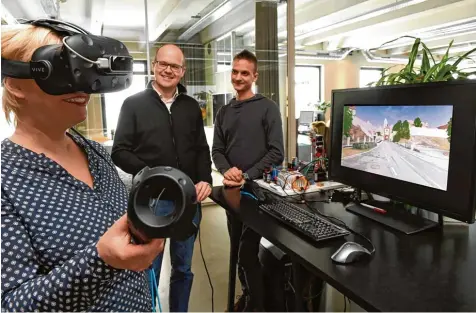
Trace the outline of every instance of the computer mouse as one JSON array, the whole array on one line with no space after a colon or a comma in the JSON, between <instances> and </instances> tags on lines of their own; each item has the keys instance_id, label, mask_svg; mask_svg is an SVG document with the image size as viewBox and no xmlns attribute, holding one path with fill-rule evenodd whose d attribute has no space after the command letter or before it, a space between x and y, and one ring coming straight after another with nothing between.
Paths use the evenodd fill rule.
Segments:
<instances>
[{"instance_id":1,"label":"computer mouse","mask_svg":"<svg viewBox=\"0 0 476 313\"><path fill-rule=\"evenodd\" d=\"M331 257L332 260L338 263L345 264L352 263L360 259L365 256L370 256L371 252L360 244L353 242L345 242Z\"/></svg>"}]
</instances>

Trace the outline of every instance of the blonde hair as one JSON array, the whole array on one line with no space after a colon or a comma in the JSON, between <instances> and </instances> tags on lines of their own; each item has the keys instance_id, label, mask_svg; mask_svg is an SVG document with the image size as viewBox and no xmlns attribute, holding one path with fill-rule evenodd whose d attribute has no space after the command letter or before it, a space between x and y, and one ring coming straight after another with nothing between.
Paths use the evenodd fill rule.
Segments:
<instances>
[{"instance_id":1,"label":"blonde hair","mask_svg":"<svg viewBox=\"0 0 476 313\"><path fill-rule=\"evenodd\" d=\"M2 26L1 41L1 57L5 59L26 62L30 61L34 51L38 48L47 45L61 43L61 37L49 29L30 25L19 24L17 25ZM12 112L14 115L14 123L16 123L18 112L20 108L20 105L14 95L9 89L7 84L4 84L4 89L2 99L2 105L5 116L8 123L12 123L10 116Z\"/></svg>"}]
</instances>

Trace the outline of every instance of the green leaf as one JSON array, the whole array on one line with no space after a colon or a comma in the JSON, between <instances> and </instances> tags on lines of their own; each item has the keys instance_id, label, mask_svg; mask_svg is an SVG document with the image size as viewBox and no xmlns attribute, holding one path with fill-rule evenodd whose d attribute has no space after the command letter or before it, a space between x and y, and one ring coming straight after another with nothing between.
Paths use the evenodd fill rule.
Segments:
<instances>
[{"instance_id":1,"label":"green leaf","mask_svg":"<svg viewBox=\"0 0 476 313\"><path fill-rule=\"evenodd\" d=\"M435 66L431 67L429 71L428 71L423 79L423 82L429 82L433 80L432 78L435 73L437 73L438 67L438 65L433 65Z\"/></svg>"},{"instance_id":2,"label":"green leaf","mask_svg":"<svg viewBox=\"0 0 476 313\"><path fill-rule=\"evenodd\" d=\"M457 67L459 63L465 59L471 54L475 52L476 52L476 48L473 49L467 52L458 58L458 60L453 64L456 68Z\"/></svg>"},{"instance_id":3,"label":"green leaf","mask_svg":"<svg viewBox=\"0 0 476 313\"><path fill-rule=\"evenodd\" d=\"M453 65L447 64L445 64L442 68L437 74L435 78L435 81L444 81L449 79L447 78L452 78L453 70Z\"/></svg>"},{"instance_id":4,"label":"green leaf","mask_svg":"<svg viewBox=\"0 0 476 313\"><path fill-rule=\"evenodd\" d=\"M450 49L452 46L454 42L454 40L451 40L451 41L444 56L443 57L441 62L443 63L447 63Z\"/></svg>"},{"instance_id":5,"label":"green leaf","mask_svg":"<svg viewBox=\"0 0 476 313\"><path fill-rule=\"evenodd\" d=\"M420 70L420 75L424 75L423 76L427 73L431 66L430 65L430 64L427 52L426 50L423 51L423 55L422 64Z\"/></svg>"},{"instance_id":6,"label":"green leaf","mask_svg":"<svg viewBox=\"0 0 476 313\"><path fill-rule=\"evenodd\" d=\"M418 54L420 43L420 38L416 38L411 51L409 55L409 59L408 63L406 67L406 71L409 72L413 71L414 64L416 60Z\"/></svg>"},{"instance_id":7,"label":"green leaf","mask_svg":"<svg viewBox=\"0 0 476 313\"><path fill-rule=\"evenodd\" d=\"M436 64L436 62L430 49L422 42L421 43L424 49L428 54L431 57L433 64Z\"/></svg>"},{"instance_id":8,"label":"green leaf","mask_svg":"<svg viewBox=\"0 0 476 313\"><path fill-rule=\"evenodd\" d=\"M376 86L381 86L385 85L385 81L387 78L388 77L393 74L389 74L387 75L383 75L379 80L378 82L377 80Z\"/></svg>"}]
</instances>

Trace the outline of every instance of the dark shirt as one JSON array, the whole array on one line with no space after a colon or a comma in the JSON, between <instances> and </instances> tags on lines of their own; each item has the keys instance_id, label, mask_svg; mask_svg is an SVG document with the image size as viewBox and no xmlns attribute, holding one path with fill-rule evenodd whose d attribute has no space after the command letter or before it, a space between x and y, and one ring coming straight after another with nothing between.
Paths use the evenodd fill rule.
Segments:
<instances>
[{"instance_id":1,"label":"dark shirt","mask_svg":"<svg viewBox=\"0 0 476 313\"><path fill-rule=\"evenodd\" d=\"M35 153L6 139L1 143L1 250L2 254L1 289L2 311L151 311L151 298L144 272L136 272L112 268L98 257L96 243L109 227L124 214L127 206L127 192L118 175L107 152L97 143L89 141L105 159L97 155L83 139L72 135L73 140L83 148L88 158L90 171L94 181L93 190L86 184L76 179L58 164L44 155Z\"/></svg>"},{"instance_id":2,"label":"dark shirt","mask_svg":"<svg viewBox=\"0 0 476 313\"><path fill-rule=\"evenodd\" d=\"M214 131L214 138L212 150L212 156L216 167L222 174L232 167L237 167L241 170L249 175L250 179L255 179L260 177L265 169L274 165L279 167L284 159L284 151L282 125L280 113L276 103L257 93L254 97L239 102L235 98L231 100L229 104L220 108L217 114Z\"/></svg>"},{"instance_id":3,"label":"dark shirt","mask_svg":"<svg viewBox=\"0 0 476 313\"><path fill-rule=\"evenodd\" d=\"M178 85L178 94L169 110L150 83L145 90L127 98L122 105L112 149L112 158L115 164L124 171L130 174L135 175L146 166L150 167L163 166L170 166L181 170L192 179L194 183L204 181L212 184L210 150L206 138L201 110L197 101L186 94L186 89L182 85Z\"/></svg>"}]
</instances>

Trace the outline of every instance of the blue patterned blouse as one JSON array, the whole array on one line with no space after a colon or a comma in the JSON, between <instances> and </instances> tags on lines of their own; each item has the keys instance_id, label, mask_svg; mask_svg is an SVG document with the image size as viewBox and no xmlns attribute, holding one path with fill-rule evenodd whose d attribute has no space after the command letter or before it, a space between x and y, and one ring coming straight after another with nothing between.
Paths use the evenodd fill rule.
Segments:
<instances>
[{"instance_id":1,"label":"blue patterned blouse","mask_svg":"<svg viewBox=\"0 0 476 313\"><path fill-rule=\"evenodd\" d=\"M37 154L6 139L1 143L1 289L2 311L151 311L151 298L146 279L145 273L114 269L103 262L99 257L95 246L101 235L117 220L125 213L127 202L127 192L119 177L107 152L97 143L88 141L103 157L99 156L82 138L72 135L73 140L81 146L87 155L94 184L93 189L75 178L56 163L43 154Z\"/></svg>"}]
</instances>

